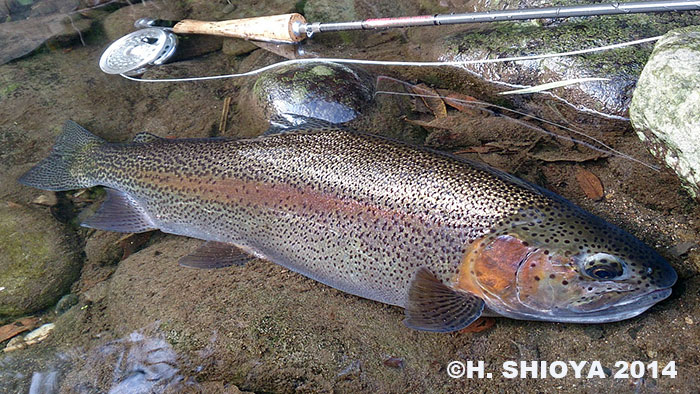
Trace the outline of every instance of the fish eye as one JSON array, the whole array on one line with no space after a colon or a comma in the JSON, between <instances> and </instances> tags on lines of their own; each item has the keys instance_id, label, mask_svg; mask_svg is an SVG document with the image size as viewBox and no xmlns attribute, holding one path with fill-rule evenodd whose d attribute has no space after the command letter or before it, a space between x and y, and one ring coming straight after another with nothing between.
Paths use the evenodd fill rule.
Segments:
<instances>
[{"instance_id":1,"label":"fish eye","mask_svg":"<svg viewBox=\"0 0 700 394\"><path fill-rule=\"evenodd\" d=\"M586 259L584 266L584 271L586 275L594 279L603 280L613 280L618 279L626 273L621 262L612 256L603 254L596 254Z\"/></svg>"}]
</instances>

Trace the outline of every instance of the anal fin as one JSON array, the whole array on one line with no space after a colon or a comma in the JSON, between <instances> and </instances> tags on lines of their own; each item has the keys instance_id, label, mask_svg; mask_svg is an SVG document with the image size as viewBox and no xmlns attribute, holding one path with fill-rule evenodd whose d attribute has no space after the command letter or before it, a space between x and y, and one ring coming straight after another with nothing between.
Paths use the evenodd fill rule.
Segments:
<instances>
[{"instance_id":1,"label":"anal fin","mask_svg":"<svg viewBox=\"0 0 700 394\"><path fill-rule=\"evenodd\" d=\"M470 293L452 289L440 281L429 269L422 267L417 271L409 289L408 302L406 306L404 324L409 327L418 330L436 332L450 332L459 330L468 326L480 316L484 308L485 303L482 299Z\"/></svg>"},{"instance_id":2,"label":"anal fin","mask_svg":"<svg viewBox=\"0 0 700 394\"><path fill-rule=\"evenodd\" d=\"M234 265L242 265L255 258L240 248L231 244L213 241L207 241L192 253L180 259L179 264L182 266L193 268L207 269L222 268Z\"/></svg>"},{"instance_id":3,"label":"anal fin","mask_svg":"<svg viewBox=\"0 0 700 394\"><path fill-rule=\"evenodd\" d=\"M157 229L152 222L145 210L134 199L124 192L109 188L105 188L107 195L106 199L94 215L81 223L82 226L92 228L109 231L132 233L138 233Z\"/></svg>"}]
</instances>

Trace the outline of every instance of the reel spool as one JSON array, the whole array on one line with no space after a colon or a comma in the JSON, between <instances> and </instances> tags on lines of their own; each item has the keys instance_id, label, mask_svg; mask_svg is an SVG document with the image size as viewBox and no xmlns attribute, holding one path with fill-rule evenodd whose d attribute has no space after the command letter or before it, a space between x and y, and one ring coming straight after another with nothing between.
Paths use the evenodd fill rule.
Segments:
<instances>
[{"instance_id":1,"label":"reel spool","mask_svg":"<svg viewBox=\"0 0 700 394\"><path fill-rule=\"evenodd\" d=\"M169 60L175 52L177 44L177 36L173 33L162 28L152 27L135 31L121 38L113 43L105 50L100 59L99 64L102 71L108 74L123 74L129 76L141 75L150 66L163 64Z\"/></svg>"}]
</instances>

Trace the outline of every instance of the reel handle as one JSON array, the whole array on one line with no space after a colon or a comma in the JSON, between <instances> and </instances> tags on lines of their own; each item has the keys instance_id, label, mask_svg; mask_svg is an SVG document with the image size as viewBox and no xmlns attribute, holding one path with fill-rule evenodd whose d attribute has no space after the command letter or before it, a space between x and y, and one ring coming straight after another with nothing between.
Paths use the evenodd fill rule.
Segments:
<instances>
[{"instance_id":1,"label":"reel handle","mask_svg":"<svg viewBox=\"0 0 700 394\"><path fill-rule=\"evenodd\" d=\"M248 39L262 41L295 43L303 40L305 36L301 31L300 27L306 24L306 20L301 14L295 13L222 21L211 22L192 20L182 20L173 26L173 32L187 34L204 34Z\"/></svg>"}]
</instances>

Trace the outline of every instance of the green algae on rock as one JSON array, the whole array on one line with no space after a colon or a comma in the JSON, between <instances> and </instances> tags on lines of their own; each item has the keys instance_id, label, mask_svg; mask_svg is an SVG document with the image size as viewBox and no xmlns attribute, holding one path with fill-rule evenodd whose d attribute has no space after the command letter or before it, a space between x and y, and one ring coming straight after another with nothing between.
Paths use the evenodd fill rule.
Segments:
<instances>
[{"instance_id":1,"label":"green algae on rock","mask_svg":"<svg viewBox=\"0 0 700 394\"><path fill-rule=\"evenodd\" d=\"M668 32L657 44L641 75L634 94L630 111L630 117L640 139L647 144L650 152L662 160L680 176L692 196L697 197L700 187L700 89L700 26L693 26Z\"/></svg>"},{"instance_id":2,"label":"green algae on rock","mask_svg":"<svg viewBox=\"0 0 700 394\"><path fill-rule=\"evenodd\" d=\"M437 44L425 50L424 60L465 61L494 57L505 57L555 53L613 44L662 34L674 28L700 23L700 17L687 13L677 14L647 15L646 14L591 18L583 20L579 18L557 22L546 26L534 21L518 23L506 22L481 27L478 31L468 30L450 35ZM515 86L531 86L554 81L587 77L604 77L610 81L586 83L557 89L551 93L581 111L597 113L606 116L625 117L636 81L651 51L651 45L647 44L572 57L557 57L545 59L502 63L464 65L466 72L481 79L508 87Z\"/></svg>"},{"instance_id":3,"label":"green algae on rock","mask_svg":"<svg viewBox=\"0 0 700 394\"><path fill-rule=\"evenodd\" d=\"M309 63L290 65L263 73L254 84L252 91L258 104L264 108L264 115L266 119L285 114L299 115L321 119L334 123L343 123L355 119L371 101L374 90L374 83L372 77L367 73L359 68L328 62Z\"/></svg>"},{"instance_id":4,"label":"green algae on rock","mask_svg":"<svg viewBox=\"0 0 700 394\"><path fill-rule=\"evenodd\" d=\"M50 215L19 207L9 207L1 206L0 214L0 315L19 315L33 312L52 305L67 291L80 272L80 261L73 248L73 240L60 225L53 220Z\"/></svg>"}]
</instances>

